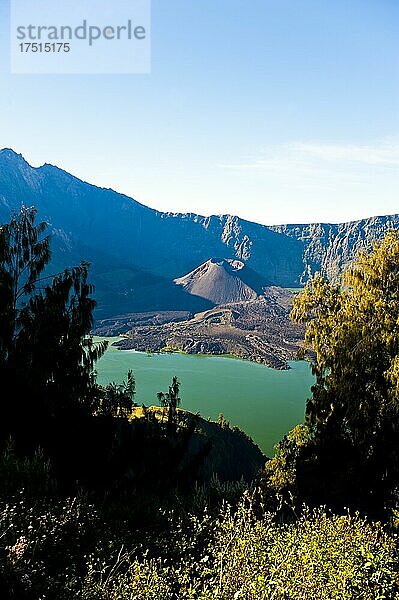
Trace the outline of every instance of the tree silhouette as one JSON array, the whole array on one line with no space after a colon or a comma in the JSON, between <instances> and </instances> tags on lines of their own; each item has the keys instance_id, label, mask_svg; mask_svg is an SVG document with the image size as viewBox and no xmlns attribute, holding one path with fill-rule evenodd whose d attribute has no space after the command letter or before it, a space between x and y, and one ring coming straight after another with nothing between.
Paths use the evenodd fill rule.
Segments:
<instances>
[{"instance_id":1,"label":"tree silhouette","mask_svg":"<svg viewBox=\"0 0 399 600\"><path fill-rule=\"evenodd\" d=\"M181 400L179 396L180 386L181 385L176 376L172 377L172 383L169 387L169 391L165 393L163 392L157 392L157 398L161 406L162 407L167 410L168 424L171 428L177 421L177 408L181 405Z\"/></svg>"},{"instance_id":2,"label":"tree silhouette","mask_svg":"<svg viewBox=\"0 0 399 600\"><path fill-rule=\"evenodd\" d=\"M94 409L97 399L97 390L94 373L94 363L105 351L106 343L96 344L89 334L93 323L92 313L96 302L90 297L94 288L87 282L88 264L83 262L79 266L68 269L54 276L43 274L50 259L50 237L45 235L46 223L35 224L36 209L23 207L18 214L13 214L10 222L0 228L0 375L3 385L13 389L19 399L19 404L3 406L3 410L9 409L8 417L56 415L63 411L79 410L88 413Z\"/></svg>"},{"instance_id":3,"label":"tree silhouette","mask_svg":"<svg viewBox=\"0 0 399 600\"><path fill-rule=\"evenodd\" d=\"M123 381L120 385L113 382L100 389L100 394L101 398L98 413L107 416L118 416L127 418L131 415L132 409L136 405L134 401L135 391L135 379L132 370L129 370L127 374L127 381Z\"/></svg>"},{"instance_id":4,"label":"tree silhouette","mask_svg":"<svg viewBox=\"0 0 399 600\"><path fill-rule=\"evenodd\" d=\"M20 319L21 311L26 305L29 294L33 293L40 280L40 276L50 259L50 243L49 236L42 236L46 228L46 223L34 224L36 212L33 208L28 209L23 206L19 215L13 215L10 223L0 227L0 287L1 291L0 302L0 359L2 363L9 361L13 351L20 328Z\"/></svg>"}]
</instances>

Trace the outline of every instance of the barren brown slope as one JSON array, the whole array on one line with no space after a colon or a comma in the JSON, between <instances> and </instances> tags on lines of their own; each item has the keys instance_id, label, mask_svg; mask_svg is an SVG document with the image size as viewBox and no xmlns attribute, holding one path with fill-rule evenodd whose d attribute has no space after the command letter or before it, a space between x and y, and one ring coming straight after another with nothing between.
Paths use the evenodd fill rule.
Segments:
<instances>
[{"instance_id":1,"label":"barren brown slope","mask_svg":"<svg viewBox=\"0 0 399 600\"><path fill-rule=\"evenodd\" d=\"M242 302L256 299L263 291L267 284L266 280L246 266L244 262L233 259L225 259L213 258L205 262L189 273L179 278L175 279L175 283L181 286L186 291L193 295L206 299L218 305L233 302Z\"/></svg>"},{"instance_id":2,"label":"barren brown slope","mask_svg":"<svg viewBox=\"0 0 399 600\"><path fill-rule=\"evenodd\" d=\"M119 319L99 323L98 333L109 335L117 335L123 333L123 339L114 344L120 348L151 352L168 351L181 351L191 354L229 354L241 358L264 364L277 369L288 369L288 360L295 359L302 344L304 333L303 327L290 322L289 315L293 294L281 288L271 287L266 289L264 294L256 299L243 302L227 303L183 320L175 318L172 322L170 314L165 319L163 314L159 315L157 323L140 321L130 322L129 327L122 327Z\"/></svg>"}]
</instances>

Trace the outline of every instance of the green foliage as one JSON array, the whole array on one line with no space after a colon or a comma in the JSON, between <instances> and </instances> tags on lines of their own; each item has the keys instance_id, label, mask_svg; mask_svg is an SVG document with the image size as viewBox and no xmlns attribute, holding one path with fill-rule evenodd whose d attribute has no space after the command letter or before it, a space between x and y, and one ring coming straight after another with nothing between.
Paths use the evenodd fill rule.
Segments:
<instances>
[{"instance_id":1,"label":"green foliage","mask_svg":"<svg viewBox=\"0 0 399 600\"><path fill-rule=\"evenodd\" d=\"M263 475L269 487L276 493L285 496L290 493L297 493L296 485L298 460L300 460L302 449L310 444L309 435L309 431L306 425L299 425L294 428L279 442L275 448L276 451L274 456L266 462L264 473Z\"/></svg>"},{"instance_id":2,"label":"green foliage","mask_svg":"<svg viewBox=\"0 0 399 600\"><path fill-rule=\"evenodd\" d=\"M67 501L43 507L31 507L23 501L1 506L0 516L0 576L23 598L80 598L86 600L181 600L242 599L251 600L332 600L336 599L393 600L399 597L396 537L388 534L381 525L369 523L356 515L334 516L320 509L312 511L305 510L295 523L283 525L276 522L273 514L267 513L257 520L251 508L252 498L248 493L235 512L226 505L215 518L206 513L181 520L172 516L168 531L157 533L151 550L123 543L103 527L101 542L99 516L92 507L81 500Z\"/></svg>"},{"instance_id":3,"label":"green foliage","mask_svg":"<svg viewBox=\"0 0 399 600\"><path fill-rule=\"evenodd\" d=\"M317 433L328 428L360 445L370 453L374 452L380 439L389 429L388 424L397 425L399 395L395 394L399 380L394 376L399 358L399 234L391 232L385 238L370 254L361 253L354 264L343 276L341 288L331 285L318 275L306 285L305 292L295 298L292 317L296 322L307 322L306 341L316 353L313 368L317 378L313 399L308 403L307 416L310 425L315 427Z\"/></svg>"},{"instance_id":4,"label":"green foliage","mask_svg":"<svg viewBox=\"0 0 399 600\"><path fill-rule=\"evenodd\" d=\"M282 489L288 483L308 501L353 505L366 510L381 509L399 483L399 234L391 231L380 244L375 244L370 254L362 253L344 275L340 286L332 285L318 274L309 281L303 293L294 298L292 317L294 321L307 324L305 342L312 352L311 361L316 383L312 389L312 396L307 403L305 424L301 430L305 435L306 443L295 441L295 430L280 444L276 457L268 466L271 486Z\"/></svg>"}]
</instances>

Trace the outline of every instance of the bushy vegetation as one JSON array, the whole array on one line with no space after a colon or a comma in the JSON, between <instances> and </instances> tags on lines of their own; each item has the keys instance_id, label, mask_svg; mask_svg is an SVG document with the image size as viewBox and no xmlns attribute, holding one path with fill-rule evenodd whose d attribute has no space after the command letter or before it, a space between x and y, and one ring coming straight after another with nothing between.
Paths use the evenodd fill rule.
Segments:
<instances>
[{"instance_id":1,"label":"bushy vegetation","mask_svg":"<svg viewBox=\"0 0 399 600\"><path fill-rule=\"evenodd\" d=\"M215 517L205 511L195 517L170 515L167 531L147 536L144 543L137 536L115 535L92 506L84 499L65 500L42 505L29 505L23 496L0 506L0 576L9 593L4 598L81 598L86 600L181 599L239 599L324 600L361 598L367 600L399 598L399 576L395 537L387 535L380 523L371 524L356 515L332 516L324 510L304 511L294 522L283 524L276 522L275 515L268 513L255 517L251 505L251 498L248 493L235 510L225 505Z\"/></svg>"}]
</instances>

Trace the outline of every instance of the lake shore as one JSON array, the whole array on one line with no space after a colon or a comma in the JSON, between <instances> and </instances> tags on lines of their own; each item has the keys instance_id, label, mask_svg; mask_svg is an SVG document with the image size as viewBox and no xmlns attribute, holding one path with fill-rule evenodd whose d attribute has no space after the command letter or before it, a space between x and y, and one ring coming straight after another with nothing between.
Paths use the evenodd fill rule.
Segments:
<instances>
[{"instance_id":1,"label":"lake shore","mask_svg":"<svg viewBox=\"0 0 399 600\"><path fill-rule=\"evenodd\" d=\"M249 301L226 304L193 315L180 311L153 311L121 315L98 321L95 330L97 335L121 335L122 339L116 343L125 350L131 349L147 352L158 352L169 350L190 354L209 355L213 356L226 355L264 365L280 370L288 370L290 361L296 359L304 338L304 330L303 326L292 323L289 317L293 294L285 290L269 288L268 294Z\"/></svg>"}]
</instances>

